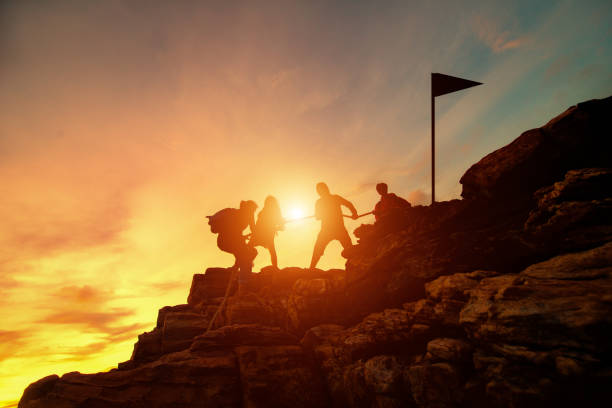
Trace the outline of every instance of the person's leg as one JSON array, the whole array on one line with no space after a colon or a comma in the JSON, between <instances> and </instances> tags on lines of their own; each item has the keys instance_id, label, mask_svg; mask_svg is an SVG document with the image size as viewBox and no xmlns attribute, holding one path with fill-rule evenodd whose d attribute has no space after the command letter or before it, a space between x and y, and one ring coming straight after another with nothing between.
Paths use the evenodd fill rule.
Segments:
<instances>
[{"instance_id":1,"label":"person's leg","mask_svg":"<svg viewBox=\"0 0 612 408\"><path fill-rule=\"evenodd\" d=\"M235 243L236 239L230 236L229 237L224 234L219 234L217 240L217 244L219 249L225 252L230 253L234 256L235 260L234 265L230 268L235 268L239 266L239 263L237 253L237 249Z\"/></svg>"},{"instance_id":2,"label":"person's leg","mask_svg":"<svg viewBox=\"0 0 612 408\"><path fill-rule=\"evenodd\" d=\"M348 250L353 247L352 241L346 229L341 230L343 231L339 231L338 235L336 237L341 244L343 248L343 250L341 254L344 258L348 258L347 253Z\"/></svg>"},{"instance_id":3,"label":"person's leg","mask_svg":"<svg viewBox=\"0 0 612 408\"><path fill-rule=\"evenodd\" d=\"M338 233L337 238L340 242L344 250L345 249L352 247L352 241L347 230L345 229L344 229Z\"/></svg>"},{"instance_id":4,"label":"person's leg","mask_svg":"<svg viewBox=\"0 0 612 408\"><path fill-rule=\"evenodd\" d=\"M320 232L317 237L317 239L314 246L313 253L310 265L310 269L314 269L318 263L318 262L323 254L326 247L330 241L327 235L322 232Z\"/></svg>"},{"instance_id":5,"label":"person's leg","mask_svg":"<svg viewBox=\"0 0 612 408\"><path fill-rule=\"evenodd\" d=\"M238 259L239 268L238 281L238 296L242 295L245 291L244 288L248 281L250 277L253 265L253 261L257 255L257 251L254 247L243 244L239 250Z\"/></svg>"},{"instance_id":6,"label":"person's leg","mask_svg":"<svg viewBox=\"0 0 612 408\"><path fill-rule=\"evenodd\" d=\"M276 269L278 269L277 256L277 255L274 243L272 243L272 244L268 249L270 253L271 260L272 266Z\"/></svg>"}]
</instances>

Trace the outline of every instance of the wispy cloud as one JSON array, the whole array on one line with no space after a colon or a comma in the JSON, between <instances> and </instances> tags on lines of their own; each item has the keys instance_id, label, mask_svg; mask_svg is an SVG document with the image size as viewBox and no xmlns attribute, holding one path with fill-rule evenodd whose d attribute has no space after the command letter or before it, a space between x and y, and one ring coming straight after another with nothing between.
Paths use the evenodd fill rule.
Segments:
<instances>
[{"instance_id":1,"label":"wispy cloud","mask_svg":"<svg viewBox=\"0 0 612 408\"><path fill-rule=\"evenodd\" d=\"M8 298L8 294L13 291L23 286L23 283L19 282L15 279L11 275L16 272L15 269L10 267L8 262L0 262L0 305L9 301Z\"/></svg>"},{"instance_id":2,"label":"wispy cloud","mask_svg":"<svg viewBox=\"0 0 612 408\"><path fill-rule=\"evenodd\" d=\"M117 327L105 327L105 334L102 340L83 345L72 347L60 347L54 350L50 357L56 361L80 361L84 359L93 357L104 353L114 344L130 340L135 343L136 337L152 325L150 324L133 324Z\"/></svg>"},{"instance_id":3,"label":"wispy cloud","mask_svg":"<svg viewBox=\"0 0 612 408\"><path fill-rule=\"evenodd\" d=\"M165 292L172 291L178 289L188 289L189 283L184 281L167 281L165 282L157 282L149 284L149 288L150 287L157 292Z\"/></svg>"},{"instance_id":4,"label":"wispy cloud","mask_svg":"<svg viewBox=\"0 0 612 408\"><path fill-rule=\"evenodd\" d=\"M21 254L31 257L37 257L49 255L60 251L79 250L111 243L116 243L118 235L126 229L130 214L124 196L110 195L105 202L89 202L81 201L71 197L56 201L50 200L51 207L40 207L17 201L6 201L0 210L0 214L4 215L5 225L4 236L0 237L0 241L4 248L11 248L14 254ZM65 194L75 194L67 190Z\"/></svg>"},{"instance_id":5,"label":"wispy cloud","mask_svg":"<svg viewBox=\"0 0 612 408\"><path fill-rule=\"evenodd\" d=\"M141 325L119 325L126 318L134 316L134 310L122 307L112 307L112 302L117 298L113 292L109 290L95 288L89 285L80 286L72 285L63 287L54 292L50 296L54 301L49 303L53 311L40 319L37 323L51 325L67 325L76 326L87 331L103 334L110 340L115 341L126 333L141 327Z\"/></svg>"},{"instance_id":6,"label":"wispy cloud","mask_svg":"<svg viewBox=\"0 0 612 408\"><path fill-rule=\"evenodd\" d=\"M112 325L125 318L134 315L133 311L120 308L114 308L104 312L94 312L78 310L65 310L49 314L38 322L44 324L53 324L78 326L86 330L105 333L114 332Z\"/></svg>"},{"instance_id":7,"label":"wispy cloud","mask_svg":"<svg viewBox=\"0 0 612 408\"><path fill-rule=\"evenodd\" d=\"M74 285L61 287L57 292L51 294L53 296L70 304L83 304L92 303L98 305L107 301L111 295L110 291L95 288L89 285L80 286Z\"/></svg>"},{"instance_id":8,"label":"wispy cloud","mask_svg":"<svg viewBox=\"0 0 612 408\"><path fill-rule=\"evenodd\" d=\"M494 18L483 15L478 15L473 18L471 23L474 32L479 40L490 48L495 53L499 53L523 46L528 40L528 36L520 36L515 34L510 30L501 29L501 24Z\"/></svg>"},{"instance_id":9,"label":"wispy cloud","mask_svg":"<svg viewBox=\"0 0 612 408\"><path fill-rule=\"evenodd\" d=\"M4 330L0 330L0 362L14 355L15 351L22 347L26 343L26 339L29 337L29 333L26 331L17 331L13 330L9 331Z\"/></svg>"},{"instance_id":10,"label":"wispy cloud","mask_svg":"<svg viewBox=\"0 0 612 408\"><path fill-rule=\"evenodd\" d=\"M135 310L123 307L111 307L112 304L117 298L111 290L98 289L88 285L80 286L64 286L49 296L53 301L46 304L53 310L36 322L42 327L58 326L63 327L67 330L74 329L82 333L88 333L104 340L93 342L81 347L72 347L54 351L62 356L63 360L68 359L75 360L100 353L113 344L136 338L138 334L151 325L150 323L122 323L127 319L135 317Z\"/></svg>"}]
</instances>

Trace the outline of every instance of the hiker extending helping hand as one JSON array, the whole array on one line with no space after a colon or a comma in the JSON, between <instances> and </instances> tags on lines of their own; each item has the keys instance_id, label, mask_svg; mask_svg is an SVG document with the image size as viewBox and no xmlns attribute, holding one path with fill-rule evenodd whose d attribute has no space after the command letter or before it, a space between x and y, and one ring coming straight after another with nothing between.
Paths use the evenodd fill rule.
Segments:
<instances>
[{"instance_id":1,"label":"hiker extending helping hand","mask_svg":"<svg viewBox=\"0 0 612 408\"><path fill-rule=\"evenodd\" d=\"M344 223L342 210L342 206L346 207L351 211L353 219L358 219L358 214L353 204L341 196L331 194L328 187L325 183L321 182L317 184L316 189L320 197L315 206L315 218L321 221L321 229L316 240L311 261L310 268L314 269L324 252L327 245L334 240L338 240L345 250L352 246L352 242Z\"/></svg>"}]
</instances>

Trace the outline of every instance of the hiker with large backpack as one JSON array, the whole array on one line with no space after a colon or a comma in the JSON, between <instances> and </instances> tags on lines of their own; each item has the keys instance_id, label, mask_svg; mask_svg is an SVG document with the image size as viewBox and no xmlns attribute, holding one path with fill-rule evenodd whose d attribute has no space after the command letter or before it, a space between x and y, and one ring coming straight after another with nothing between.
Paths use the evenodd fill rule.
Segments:
<instances>
[{"instance_id":1,"label":"hiker with large backpack","mask_svg":"<svg viewBox=\"0 0 612 408\"><path fill-rule=\"evenodd\" d=\"M247 236L243 235L243 232L248 226L252 232L255 228L254 215L258 205L253 201L249 200L247 201L241 201L239 208L226 208L208 217L212 233L218 233L217 244L222 251L230 253L235 256L235 263L233 267L239 269L238 280L238 288L239 294L243 291L244 287L251 273L253 262L257 254L257 250L246 243Z\"/></svg>"},{"instance_id":2,"label":"hiker with large backpack","mask_svg":"<svg viewBox=\"0 0 612 408\"><path fill-rule=\"evenodd\" d=\"M253 230L249 244L254 247L261 246L265 248L269 251L273 268L278 269L277 253L275 247L275 237L278 231L283 230L285 222L282 216L280 208L277 199L273 196L268 196L265 200L263 208L258 214L257 221Z\"/></svg>"}]
</instances>

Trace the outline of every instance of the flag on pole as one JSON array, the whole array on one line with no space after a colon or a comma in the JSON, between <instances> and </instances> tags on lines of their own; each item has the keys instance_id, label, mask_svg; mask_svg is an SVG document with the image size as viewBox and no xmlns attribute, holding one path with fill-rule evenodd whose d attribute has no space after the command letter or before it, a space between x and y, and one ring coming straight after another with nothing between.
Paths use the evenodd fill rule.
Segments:
<instances>
[{"instance_id":1,"label":"flag on pole","mask_svg":"<svg viewBox=\"0 0 612 408\"><path fill-rule=\"evenodd\" d=\"M442 74L438 73L431 73L431 166L431 183L432 181L431 194L432 204L435 203L435 97L450 93L482 84L482 83Z\"/></svg>"},{"instance_id":2,"label":"flag on pole","mask_svg":"<svg viewBox=\"0 0 612 408\"><path fill-rule=\"evenodd\" d=\"M443 95L482 84L482 83L438 73L432 73L431 83L432 89L432 96L434 97Z\"/></svg>"}]
</instances>

